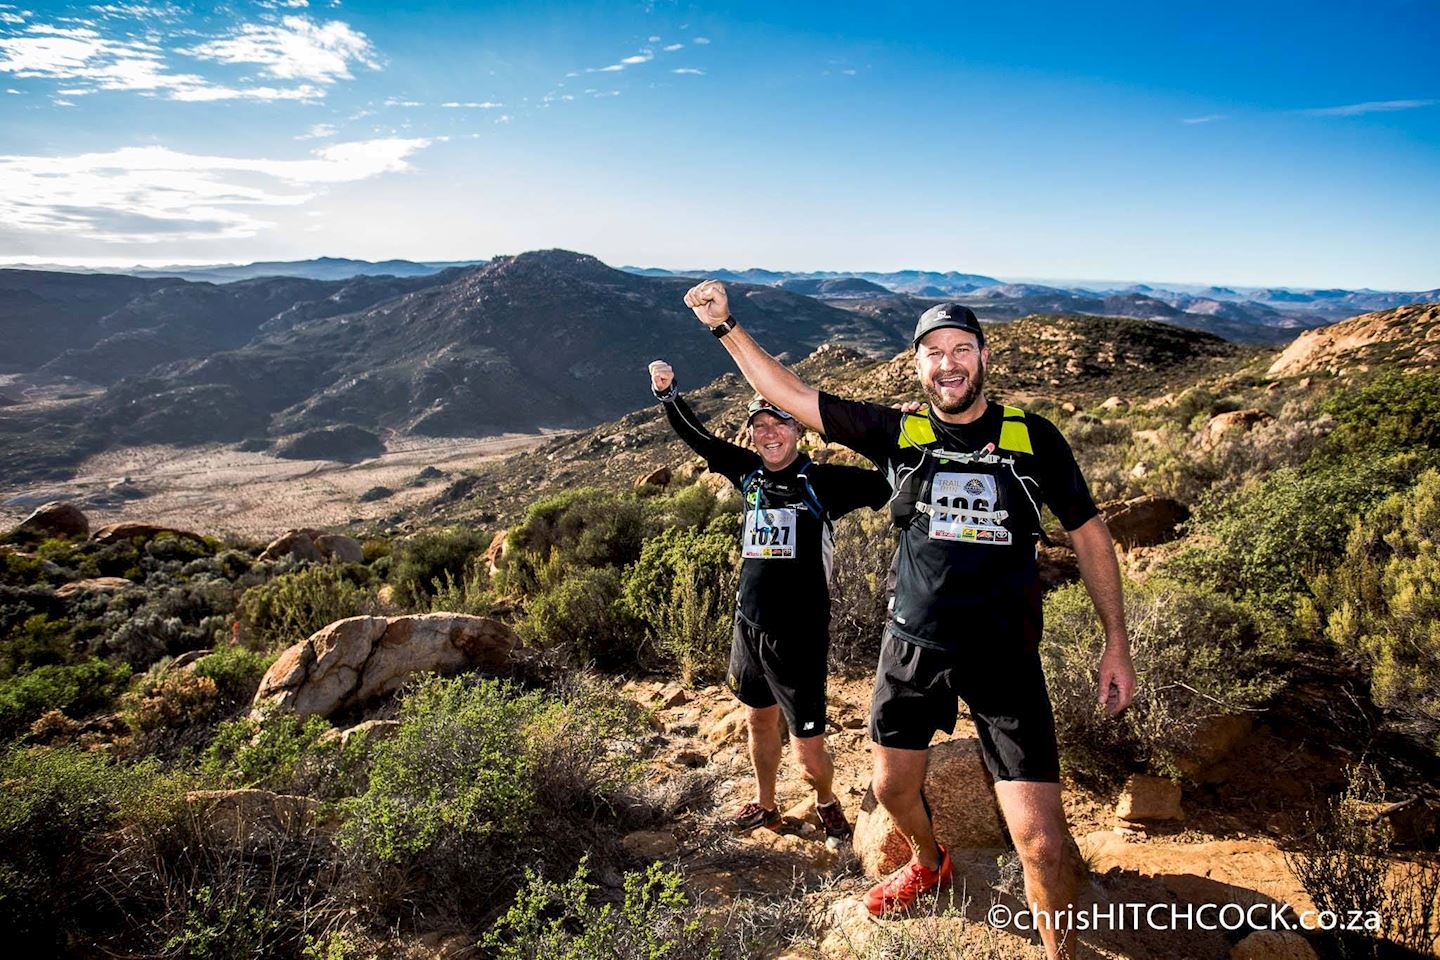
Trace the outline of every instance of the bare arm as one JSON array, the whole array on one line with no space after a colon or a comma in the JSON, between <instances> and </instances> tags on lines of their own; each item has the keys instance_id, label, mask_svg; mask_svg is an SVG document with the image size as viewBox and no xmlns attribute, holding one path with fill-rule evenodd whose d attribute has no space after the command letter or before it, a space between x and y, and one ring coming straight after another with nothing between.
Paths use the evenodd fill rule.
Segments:
<instances>
[{"instance_id":1,"label":"bare arm","mask_svg":"<svg viewBox=\"0 0 1440 960\"><path fill-rule=\"evenodd\" d=\"M772 403L791 414L808 427L817 431L822 430L819 408L819 393L765 351L740 327L736 326L721 338L721 342L735 361L742 374L756 391ZM728 299L723 285L710 279L694 287L686 294L685 301L707 327L715 327L729 318Z\"/></svg>"},{"instance_id":2,"label":"bare arm","mask_svg":"<svg viewBox=\"0 0 1440 960\"><path fill-rule=\"evenodd\" d=\"M1105 637L1105 648L1100 661L1099 701L1113 715L1131 703L1135 687L1135 677L1131 662L1120 573L1110 534L1103 520L1097 515L1076 529L1069 532L1083 582L1100 618Z\"/></svg>"}]
</instances>

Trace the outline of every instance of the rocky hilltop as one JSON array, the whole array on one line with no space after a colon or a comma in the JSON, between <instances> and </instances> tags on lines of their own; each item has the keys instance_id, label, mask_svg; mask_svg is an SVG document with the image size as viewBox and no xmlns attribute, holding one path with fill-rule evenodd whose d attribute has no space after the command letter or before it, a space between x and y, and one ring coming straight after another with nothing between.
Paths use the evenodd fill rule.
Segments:
<instances>
[{"instance_id":1,"label":"rocky hilltop","mask_svg":"<svg viewBox=\"0 0 1440 960\"><path fill-rule=\"evenodd\" d=\"M1433 366L1440 362L1440 303L1409 305L1359 316L1319 329L1303 333L1278 356L1267 371L1272 376L1296 376L1311 373L1339 374L1384 365L1400 368Z\"/></svg>"}]
</instances>

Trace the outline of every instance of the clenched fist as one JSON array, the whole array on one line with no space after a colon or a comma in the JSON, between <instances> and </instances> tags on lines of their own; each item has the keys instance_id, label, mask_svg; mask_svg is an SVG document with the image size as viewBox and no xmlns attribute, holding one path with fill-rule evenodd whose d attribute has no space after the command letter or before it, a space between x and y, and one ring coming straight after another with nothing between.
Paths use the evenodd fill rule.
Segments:
<instances>
[{"instance_id":1,"label":"clenched fist","mask_svg":"<svg viewBox=\"0 0 1440 960\"><path fill-rule=\"evenodd\" d=\"M659 394L668 389L674 381L674 371L670 364L662 360L655 360L650 363L648 368L652 383L652 389Z\"/></svg>"},{"instance_id":2,"label":"clenched fist","mask_svg":"<svg viewBox=\"0 0 1440 960\"><path fill-rule=\"evenodd\" d=\"M685 295L684 302L708 328L716 326L729 317L728 298L723 284L715 280L706 280L691 288Z\"/></svg>"}]
</instances>

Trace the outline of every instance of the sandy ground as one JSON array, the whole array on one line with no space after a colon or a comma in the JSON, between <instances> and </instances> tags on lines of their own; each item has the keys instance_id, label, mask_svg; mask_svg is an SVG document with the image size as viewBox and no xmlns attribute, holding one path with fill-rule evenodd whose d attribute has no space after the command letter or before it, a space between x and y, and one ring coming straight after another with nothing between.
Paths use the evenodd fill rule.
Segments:
<instances>
[{"instance_id":1,"label":"sandy ground","mask_svg":"<svg viewBox=\"0 0 1440 960\"><path fill-rule=\"evenodd\" d=\"M265 541L290 528L307 526L332 527L381 517L439 494L459 471L536 446L553 434L510 434L489 438L433 438L401 437L388 440L385 455L351 465L322 460L285 460L263 453L242 453L222 444L196 447L144 446L99 455L84 462L70 481L25 487L0 486L0 527L14 525L42 502L59 499L79 502L95 527L119 521L145 521L215 534ZM83 503L128 479L126 487L144 495L109 507ZM358 497L376 485L393 488L395 495L363 504ZM425 466L433 466L447 475L415 486L408 486Z\"/></svg>"}]
</instances>

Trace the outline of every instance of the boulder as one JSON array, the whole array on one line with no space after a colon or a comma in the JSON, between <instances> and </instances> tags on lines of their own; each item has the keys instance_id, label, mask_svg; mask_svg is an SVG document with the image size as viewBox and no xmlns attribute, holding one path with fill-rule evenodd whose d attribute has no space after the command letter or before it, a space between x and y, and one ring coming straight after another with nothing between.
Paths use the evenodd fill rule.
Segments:
<instances>
[{"instance_id":1,"label":"boulder","mask_svg":"<svg viewBox=\"0 0 1440 960\"><path fill-rule=\"evenodd\" d=\"M664 487L671 483L672 475L669 466L662 466L636 478L633 485L637 488L649 485Z\"/></svg>"},{"instance_id":2,"label":"boulder","mask_svg":"<svg viewBox=\"0 0 1440 960\"><path fill-rule=\"evenodd\" d=\"M1183 819L1183 812L1180 806L1181 786L1172 780L1146 775L1132 775L1127 781L1115 808L1115 815L1118 819L1133 822L1145 822L1175 820Z\"/></svg>"},{"instance_id":3,"label":"boulder","mask_svg":"<svg viewBox=\"0 0 1440 960\"><path fill-rule=\"evenodd\" d=\"M239 789L235 790L202 790L185 793L184 801L201 835L216 846L248 848L265 844L277 837L292 836L304 830L327 827L320 817L322 802L308 797L285 795L258 789Z\"/></svg>"},{"instance_id":4,"label":"boulder","mask_svg":"<svg viewBox=\"0 0 1440 960\"><path fill-rule=\"evenodd\" d=\"M136 586L135 582L128 579L119 577L98 577L69 582L56 588L56 595L63 598L67 598L81 593L94 592L112 592L126 589Z\"/></svg>"},{"instance_id":5,"label":"boulder","mask_svg":"<svg viewBox=\"0 0 1440 960\"><path fill-rule=\"evenodd\" d=\"M391 737L400 729L401 723L395 720L374 719L365 721L342 730L335 728L326 731L319 737L319 742L327 742L338 741L342 749L348 746L352 739L358 736L364 736L370 745Z\"/></svg>"},{"instance_id":6,"label":"boulder","mask_svg":"<svg viewBox=\"0 0 1440 960\"><path fill-rule=\"evenodd\" d=\"M168 527L139 522L122 522L104 526L92 534L91 541L101 544L109 544L136 539L148 541L162 534L170 534L174 536L203 542L203 538L194 532Z\"/></svg>"},{"instance_id":7,"label":"boulder","mask_svg":"<svg viewBox=\"0 0 1440 960\"><path fill-rule=\"evenodd\" d=\"M1178 538L1178 526L1190 517L1190 511L1185 505L1174 499L1151 495L1145 495L1127 500L1112 501L1099 505L1100 513L1114 540L1127 550L1137 547L1160 545Z\"/></svg>"},{"instance_id":8,"label":"boulder","mask_svg":"<svg viewBox=\"0 0 1440 960\"><path fill-rule=\"evenodd\" d=\"M301 528L289 530L271 542L260 556L259 560L274 561L289 556L317 562L326 561L341 563L364 563L363 549L359 541L347 536L327 533L313 528Z\"/></svg>"},{"instance_id":9,"label":"boulder","mask_svg":"<svg viewBox=\"0 0 1440 960\"><path fill-rule=\"evenodd\" d=\"M322 534L314 538L315 545L324 557L332 562L343 563L364 563L363 548L359 541L351 537L338 534Z\"/></svg>"},{"instance_id":10,"label":"boulder","mask_svg":"<svg viewBox=\"0 0 1440 960\"><path fill-rule=\"evenodd\" d=\"M1223 413L1212 417L1205 425L1195 439L1195 444L1202 452L1214 449L1227 434L1246 433L1256 428L1273 422L1274 418L1263 410L1249 409Z\"/></svg>"},{"instance_id":11,"label":"boulder","mask_svg":"<svg viewBox=\"0 0 1440 960\"><path fill-rule=\"evenodd\" d=\"M1316 960L1317 954L1304 937L1294 931L1276 930L1261 930L1250 933L1230 950L1230 960Z\"/></svg>"},{"instance_id":12,"label":"boulder","mask_svg":"<svg viewBox=\"0 0 1440 960\"><path fill-rule=\"evenodd\" d=\"M972 738L959 738L934 745L930 749L924 788L932 813L936 839L951 851L980 848L1002 848L1008 844L991 777L981 758L979 740ZM867 874L875 879L887 875L909 860L912 854L909 842L874 796L873 789L866 790L855 825L853 848Z\"/></svg>"},{"instance_id":13,"label":"boulder","mask_svg":"<svg viewBox=\"0 0 1440 960\"><path fill-rule=\"evenodd\" d=\"M266 673L253 700L251 716L257 720L276 710L327 717L338 711L396 691L411 674L422 672L449 674L475 669L498 673L508 668L518 639L507 625L489 618L447 613L436 613L389 618L365 616L348 618L326 626L306 640L285 650Z\"/></svg>"},{"instance_id":14,"label":"boulder","mask_svg":"<svg viewBox=\"0 0 1440 960\"><path fill-rule=\"evenodd\" d=\"M483 556L485 562L490 575L495 576L503 565L508 553L508 531L503 530L496 533L493 537Z\"/></svg>"},{"instance_id":15,"label":"boulder","mask_svg":"<svg viewBox=\"0 0 1440 960\"><path fill-rule=\"evenodd\" d=\"M708 741L718 747L728 744L744 742L748 735L747 708L741 705L728 712L704 729L703 734Z\"/></svg>"},{"instance_id":16,"label":"boulder","mask_svg":"<svg viewBox=\"0 0 1440 960\"><path fill-rule=\"evenodd\" d=\"M89 521L85 514L76 506L70 502L57 500L45 503L38 507L15 528L15 532L34 535L44 538L52 537L83 538L89 534Z\"/></svg>"},{"instance_id":17,"label":"boulder","mask_svg":"<svg viewBox=\"0 0 1440 960\"><path fill-rule=\"evenodd\" d=\"M700 459L695 459L682 464L672 472L672 481L682 484L688 484L693 482L706 472L706 466L704 461Z\"/></svg>"},{"instance_id":18,"label":"boulder","mask_svg":"<svg viewBox=\"0 0 1440 960\"><path fill-rule=\"evenodd\" d=\"M728 498L735 489L733 484L723 475L707 471L698 478L697 483L709 491L716 497L720 499Z\"/></svg>"}]
</instances>

